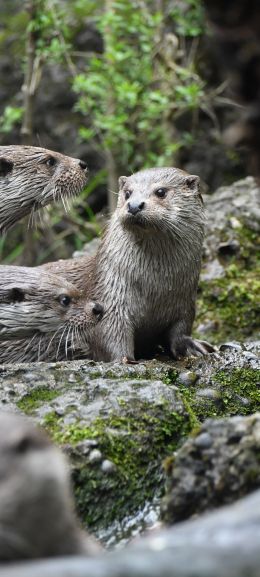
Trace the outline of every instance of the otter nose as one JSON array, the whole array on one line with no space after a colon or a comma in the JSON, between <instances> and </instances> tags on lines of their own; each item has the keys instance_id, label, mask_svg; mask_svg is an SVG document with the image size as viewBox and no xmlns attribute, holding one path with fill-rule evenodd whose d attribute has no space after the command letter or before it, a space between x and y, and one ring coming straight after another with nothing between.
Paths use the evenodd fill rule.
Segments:
<instances>
[{"instance_id":1,"label":"otter nose","mask_svg":"<svg viewBox=\"0 0 260 577\"><path fill-rule=\"evenodd\" d=\"M101 318L103 315L104 310L102 305L98 303L94 303L92 310L93 314Z\"/></svg>"},{"instance_id":2,"label":"otter nose","mask_svg":"<svg viewBox=\"0 0 260 577\"><path fill-rule=\"evenodd\" d=\"M129 202L127 206L128 208L128 212L132 214L133 215L135 215L143 209L145 205L145 202L140 202L142 203L136 202Z\"/></svg>"},{"instance_id":3,"label":"otter nose","mask_svg":"<svg viewBox=\"0 0 260 577\"><path fill-rule=\"evenodd\" d=\"M87 168L87 165L84 161L80 160L79 162L79 166L84 170L88 169Z\"/></svg>"}]
</instances>

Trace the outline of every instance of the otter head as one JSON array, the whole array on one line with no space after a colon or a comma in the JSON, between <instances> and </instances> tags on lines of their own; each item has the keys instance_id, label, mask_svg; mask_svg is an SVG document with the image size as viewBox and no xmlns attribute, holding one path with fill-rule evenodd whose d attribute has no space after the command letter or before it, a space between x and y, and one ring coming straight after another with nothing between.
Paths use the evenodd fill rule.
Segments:
<instances>
[{"instance_id":1,"label":"otter head","mask_svg":"<svg viewBox=\"0 0 260 577\"><path fill-rule=\"evenodd\" d=\"M0 340L30 337L36 334L49 334L51 338L56 333L62 341L70 332L72 338L77 339L81 332L84 334L100 321L103 315L103 305L89 300L75 286L63 278L37 268L6 266L2 266L0 272L2 285L0 299Z\"/></svg>"},{"instance_id":2,"label":"otter head","mask_svg":"<svg viewBox=\"0 0 260 577\"><path fill-rule=\"evenodd\" d=\"M88 179L88 172L86 163L81 160L68 157L61 154L38 147L24 146L1 146L0 151L0 229L6 230L18 220L27 214L47 205L52 202L61 200L65 198L74 196L80 192L86 184Z\"/></svg>"},{"instance_id":3,"label":"otter head","mask_svg":"<svg viewBox=\"0 0 260 577\"><path fill-rule=\"evenodd\" d=\"M190 175L181 170L174 168L153 168L138 172L128 177L123 176L119 178L119 196L116 214L123 226L140 234L148 234L154 231L170 234L177 237L187 230L187 224L196 221L203 223L203 210L202 201L199 190L199 176Z\"/></svg>"}]
</instances>

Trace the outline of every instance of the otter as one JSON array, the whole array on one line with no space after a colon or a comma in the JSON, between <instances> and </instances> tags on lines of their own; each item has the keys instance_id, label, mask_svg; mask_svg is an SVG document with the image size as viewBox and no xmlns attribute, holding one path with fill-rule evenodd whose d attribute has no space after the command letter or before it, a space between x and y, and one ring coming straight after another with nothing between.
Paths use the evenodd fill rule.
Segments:
<instances>
[{"instance_id":1,"label":"otter","mask_svg":"<svg viewBox=\"0 0 260 577\"><path fill-rule=\"evenodd\" d=\"M214 350L209 344L192 338L191 333L195 312L197 288L200 271L205 218L202 199L199 188L199 177L175 168L152 168L140 171L128 177L124 176L119 178L119 195L117 208L112 217L97 252L94 257L82 257L73 261L60 261L47 265L47 269L57 274L62 274L78 286L87 288L89 294L95 293L97 299L106 303L106 309L103 319L93 332L90 346L93 359L109 361L125 359L129 361L145 356L158 342L167 346L174 360L190 355L203 355Z\"/></svg>"},{"instance_id":2,"label":"otter","mask_svg":"<svg viewBox=\"0 0 260 577\"><path fill-rule=\"evenodd\" d=\"M81 529L75 513L68 471L68 464L60 450L53 445L44 431L37 427L29 420L17 414L1 412L0 417L0 561L4 562L17 560L81 554L86 555L93 555L99 552L101 548L96 541Z\"/></svg>"},{"instance_id":3,"label":"otter","mask_svg":"<svg viewBox=\"0 0 260 577\"><path fill-rule=\"evenodd\" d=\"M38 147L9 145L11 146L0 146L0 235L4 233L20 219L30 213L32 220L35 211L55 201L76 195L83 189L87 182L88 172L86 163L82 160L71 158L55 152Z\"/></svg>"},{"instance_id":4,"label":"otter","mask_svg":"<svg viewBox=\"0 0 260 577\"><path fill-rule=\"evenodd\" d=\"M0 362L15 362L29 360L53 360L67 358L68 352L73 353L73 349L79 348L83 343L86 354L88 337L96 323L100 321L103 313L103 308L101 304L91 301L79 290L66 280L36 268L9 266L2 266L0 268ZM23 340L27 337L32 341ZM7 343L10 339L13 343Z\"/></svg>"}]
</instances>

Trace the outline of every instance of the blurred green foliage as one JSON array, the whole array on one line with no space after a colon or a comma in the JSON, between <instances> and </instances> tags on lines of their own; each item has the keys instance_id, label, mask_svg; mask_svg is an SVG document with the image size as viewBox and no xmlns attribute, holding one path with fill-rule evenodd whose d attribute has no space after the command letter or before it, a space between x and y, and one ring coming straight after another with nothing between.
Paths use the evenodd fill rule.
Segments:
<instances>
[{"instance_id":1,"label":"blurred green foliage","mask_svg":"<svg viewBox=\"0 0 260 577\"><path fill-rule=\"evenodd\" d=\"M180 41L174 33L168 33L167 29L174 29L174 23L181 36L192 37L202 32L203 19L200 1L187 0L190 25L184 30L183 20L187 21L179 9L165 14L157 9L157 3L126 0L115 0L107 4L109 9L96 15L96 24L104 39L104 54L92 56L86 64L86 70L74 78L73 87L78 96L77 109L83 114L85 122L80 131L80 136L86 140L94 140L98 148L112 151L118 173L137 170L144 166L161 166L174 162L181 147L193 141L187 138L187 133L178 133L174 124L175 116L190 110L199 108L205 97L204 83L195 71L194 59L186 65L184 61L186 56L180 48Z\"/></svg>"}]
</instances>

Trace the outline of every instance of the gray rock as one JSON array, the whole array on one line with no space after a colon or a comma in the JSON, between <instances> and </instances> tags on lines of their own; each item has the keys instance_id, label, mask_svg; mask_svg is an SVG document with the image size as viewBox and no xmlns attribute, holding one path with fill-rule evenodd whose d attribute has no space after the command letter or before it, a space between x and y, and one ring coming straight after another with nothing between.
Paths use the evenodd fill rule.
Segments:
<instances>
[{"instance_id":1,"label":"gray rock","mask_svg":"<svg viewBox=\"0 0 260 577\"><path fill-rule=\"evenodd\" d=\"M178 379L178 383L179 383L187 387L188 387L191 385L195 384L198 379L198 375L194 372L190 371L186 371L179 374Z\"/></svg>"},{"instance_id":2,"label":"gray rock","mask_svg":"<svg viewBox=\"0 0 260 577\"><path fill-rule=\"evenodd\" d=\"M133 544L122 550L107 554L103 554L96 558L72 557L51 559L46 561L0 565L1 577L48 577L53 574L57 577L123 577L190 577L259 577L260 555L259 543L260 539L260 491L257 491L248 497L240 500L234 505L224 507L216 512L202 516L197 519L179 524L173 528L156 531L152 531L148 536L137 539Z\"/></svg>"},{"instance_id":3,"label":"gray rock","mask_svg":"<svg viewBox=\"0 0 260 577\"><path fill-rule=\"evenodd\" d=\"M243 350L243 348L241 344L237 342L228 342L220 345L219 350L222 351L226 351L233 350L238 352L242 352Z\"/></svg>"},{"instance_id":4,"label":"gray rock","mask_svg":"<svg viewBox=\"0 0 260 577\"><path fill-rule=\"evenodd\" d=\"M204 422L196 437L190 437L176 454L173 462L168 468L167 491L162 503L162 511L163 519L170 523L182 520L206 510L234 501L241 496L247 494L256 488L260 487L260 465L259 461L260 443L260 412L248 417L235 417L216 420L211 419Z\"/></svg>"}]
</instances>

